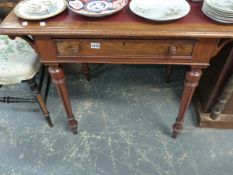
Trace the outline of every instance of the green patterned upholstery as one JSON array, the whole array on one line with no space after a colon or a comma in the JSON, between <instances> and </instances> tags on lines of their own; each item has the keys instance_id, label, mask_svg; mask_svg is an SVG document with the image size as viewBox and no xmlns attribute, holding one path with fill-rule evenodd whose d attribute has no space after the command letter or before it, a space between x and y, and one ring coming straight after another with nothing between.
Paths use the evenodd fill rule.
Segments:
<instances>
[{"instance_id":1,"label":"green patterned upholstery","mask_svg":"<svg viewBox=\"0 0 233 175\"><path fill-rule=\"evenodd\" d=\"M13 40L11 40L8 36L4 35L0 35L0 85L8 84L21 83L21 81L30 79L35 76L35 75L38 71L40 66L40 62L38 57L34 50L31 47L27 42L20 38L17 38Z\"/></svg>"}]
</instances>

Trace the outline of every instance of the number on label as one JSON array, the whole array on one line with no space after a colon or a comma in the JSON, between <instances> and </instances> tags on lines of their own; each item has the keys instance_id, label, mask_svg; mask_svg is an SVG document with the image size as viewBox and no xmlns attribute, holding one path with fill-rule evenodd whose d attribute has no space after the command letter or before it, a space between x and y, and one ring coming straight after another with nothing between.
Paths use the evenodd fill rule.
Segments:
<instances>
[{"instance_id":1,"label":"number on label","mask_svg":"<svg viewBox=\"0 0 233 175\"><path fill-rule=\"evenodd\" d=\"M91 48L94 49L100 49L100 43L91 43Z\"/></svg>"}]
</instances>

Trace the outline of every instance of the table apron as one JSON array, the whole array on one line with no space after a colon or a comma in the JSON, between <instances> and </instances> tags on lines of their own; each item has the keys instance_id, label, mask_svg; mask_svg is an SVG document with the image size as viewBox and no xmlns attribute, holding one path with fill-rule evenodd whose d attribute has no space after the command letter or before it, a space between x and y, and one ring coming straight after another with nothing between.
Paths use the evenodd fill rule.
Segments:
<instances>
[{"instance_id":1,"label":"table apron","mask_svg":"<svg viewBox=\"0 0 233 175\"><path fill-rule=\"evenodd\" d=\"M41 55L42 63L48 64L61 63L98 63L121 64L164 64L187 65L199 65L208 66L213 54L219 43L220 39L208 38L181 38L183 39L175 38L160 38L151 40L145 39L136 40L128 39L99 39L65 38L51 38L48 36L38 36L34 37L38 52Z\"/></svg>"}]
</instances>

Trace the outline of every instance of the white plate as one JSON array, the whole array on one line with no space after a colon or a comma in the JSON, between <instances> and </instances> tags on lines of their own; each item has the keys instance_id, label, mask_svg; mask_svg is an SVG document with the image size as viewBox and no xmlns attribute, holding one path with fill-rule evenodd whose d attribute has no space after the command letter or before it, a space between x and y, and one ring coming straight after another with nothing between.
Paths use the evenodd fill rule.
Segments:
<instances>
[{"instance_id":1,"label":"white plate","mask_svg":"<svg viewBox=\"0 0 233 175\"><path fill-rule=\"evenodd\" d=\"M213 8L220 11L233 13L233 0L205 0L205 4L206 3Z\"/></svg>"},{"instance_id":2,"label":"white plate","mask_svg":"<svg viewBox=\"0 0 233 175\"><path fill-rule=\"evenodd\" d=\"M215 0L205 0L203 4L202 9L203 13L210 18L218 22L225 23L229 23L227 24L233 23L233 11L231 12L230 13L229 8L228 11L224 11L223 8L223 6L227 6L227 9L229 6L231 1L232 3L233 1L233 0L224 0L217 2L214 5ZM228 5L228 6L226 5L227 3ZM214 4L211 4L212 3Z\"/></svg>"},{"instance_id":3,"label":"white plate","mask_svg":"<svg viewBox=\"0 0 233 175\"><path fill-rule=\"evenodd\" d=\"M228 11L228 13L221 11L215 9L210 6L206 3L204 1L203 6L203 8L217 15L225 17L233 17L233 13L229 13Z\"/></svg>"},{"instance_id":4,"label":"white plate","mask_svg":"<svg viewBox=\"0 0 233 175\"><path fill-rule=\"evenodd\" d=\"M68 0L68 8L74 12L80 15L82 15L92 17L101 17L105 16L110 15L119 11L127 5L128 0Z\"/></svg>"},{"instance_id":5,"label":"white plate","mask_svg":"<svg viewBox=\"0 0 233 175\"><path fill-rule=\"evenodd\" d=\"M222 18L218 16L214 15L206 9L202 7L202 12L207 16L215 21L222 23L231 24L233 23L233 19L230 19Z\"/></svg>"},{"instance_id":6,"label":"white plate","mask_svg":"<svg viewBox=\"0 0 233 175\"><path fill-rule=\"evenodd\" d=\"M220 11L215 10L210 7L205 3L203 3L203 7L202 8L207 11L208 11L212 14L214 15L212 16L220 16L218 17L233 19L233 14L228 13L224 13Z\"/></svg>"},{"instance_id":7,"label":"white plate","mask_svg":"<svg viewBox=\"0 0 233 175\"><path fill-rule=\"evenodd\" d=\"M181 18L185 16L189 13L190 9L190 5L184 0L137 0L132 0L130 4L130 7L131 11L139 16L155 21L164 21L173 20Z\"/></svg>"},{"instance_id":8,"label":"white plate","mask_svg":"<svg viewBox=\"0 0 233 175\"><path fill-rule=\"evenodd\" d=\"M66 0L23 0L25 1L21 1L15 8L14 11L17 16L24 19L33 20L39 20L44 19L55 16L56 15L60 13L66 9Z\"/></svg>"}]
</instances>

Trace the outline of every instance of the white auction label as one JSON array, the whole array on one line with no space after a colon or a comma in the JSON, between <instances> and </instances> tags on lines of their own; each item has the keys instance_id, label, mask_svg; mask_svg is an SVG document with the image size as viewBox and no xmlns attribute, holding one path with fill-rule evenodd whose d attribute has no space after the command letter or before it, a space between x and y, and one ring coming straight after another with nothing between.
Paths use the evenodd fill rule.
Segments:
<instances>
[{"instance_id":1,"label":"white auction label","mask_svg":"<svg viewBox=\"0 0 233 175\"><path fill-rule=\"evenodd\" d=\"M100 43L91 43L91 48L94 49L100 49L101 46Z\"/></svg>"}]
</instances>

